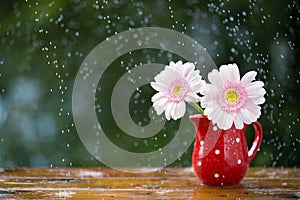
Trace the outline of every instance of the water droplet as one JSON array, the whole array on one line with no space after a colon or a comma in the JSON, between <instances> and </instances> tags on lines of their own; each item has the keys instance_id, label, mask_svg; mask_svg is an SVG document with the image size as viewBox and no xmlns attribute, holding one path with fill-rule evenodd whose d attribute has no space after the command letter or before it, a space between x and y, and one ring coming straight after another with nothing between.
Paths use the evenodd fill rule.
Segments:
<instances>
[{"instance_id":1,"label":"water droplet","mask_svg":"<svg viewBox=\"0 0 300 200\"><path fill-rule=\"evenodd\" d=\"M216 172L214 175L215 178L218 178L219 176L218 172L217 174Z\"/></svg>"},{"instance_id":2,"label":"water droplet","mask_svg":"<svg viewBox=\"0 0 300 200\"><path fill-rule=\"evenodd\" d=\"M215 150L215 154L217 155L220 154L220 150L216 149L218 150Z\"/></svg>"},{"instance_id":3,"label":"water droplet","mask_svg":"<svg viewBox=\"0 0 300 200\"><path fill-rule=\"evenodd\" d=\"M202 162L200 161L198 161L197 165L200 166L202 166Z\"/></svg>"}]
</instances>

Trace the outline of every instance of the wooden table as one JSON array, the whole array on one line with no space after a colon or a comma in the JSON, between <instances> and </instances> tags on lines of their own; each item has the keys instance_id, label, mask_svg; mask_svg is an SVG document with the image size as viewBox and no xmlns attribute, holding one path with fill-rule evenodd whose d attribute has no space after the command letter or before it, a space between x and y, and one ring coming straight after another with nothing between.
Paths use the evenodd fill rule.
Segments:
<instances>
[{"instance_id":1,"label":"wooden table","mask_svg":"<svg viewBox=\"0 0 300 200\"><path fill-rule=\"evenodd\" d=\"M107 168L0 168L0 198L7 199L101 199L204 199L300 199L300 168L250 168L241 185L227 188L202 186L195 176L191 168L167 168L155 173L138 173L134 174L122 172Z\"/></svg>"}]
</instances>

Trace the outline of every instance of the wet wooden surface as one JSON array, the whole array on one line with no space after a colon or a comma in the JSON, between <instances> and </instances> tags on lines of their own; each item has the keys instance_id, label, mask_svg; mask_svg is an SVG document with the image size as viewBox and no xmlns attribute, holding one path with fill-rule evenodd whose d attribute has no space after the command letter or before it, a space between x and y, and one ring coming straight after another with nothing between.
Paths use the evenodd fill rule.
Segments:
<instances>
[{"instance_id":1,"label":"wet wooden surface","mask_svg":"<svg viewBox=\"0 0 300 200\"><path fill-rule=\"evenodd\" d=\"M226 188L202 186L195 176L191 168L168 168L164 169L159 172L147 173L126 173L107 168L0 168L0 199L300 199L300 168L249 168L247 175L239 186ZM143 168L138 170L142 172Z\"/></svg>"}]
</instances>

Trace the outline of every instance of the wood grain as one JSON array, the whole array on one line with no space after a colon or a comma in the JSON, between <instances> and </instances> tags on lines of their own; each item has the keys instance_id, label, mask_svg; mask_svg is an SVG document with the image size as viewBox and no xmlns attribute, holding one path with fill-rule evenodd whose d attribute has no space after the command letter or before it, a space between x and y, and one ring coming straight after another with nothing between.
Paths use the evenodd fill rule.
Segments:
<instances>
[{"instance_id":1,"label":"wood grain","mask_svg":"<svg viewBox=\"0 0 300 200\"><path fill-rule=\"evenodd\" d=\"M0 198L5 199L300 199L300 168L250 168L246 176L240 185L235 187L213 187L203 186L195 176L191 168L166 168L158 172L149 173L126 173L108 168L1 168L0 173ZM138 171L143 172L143 168Z\"/></svg>"}]
</instances>

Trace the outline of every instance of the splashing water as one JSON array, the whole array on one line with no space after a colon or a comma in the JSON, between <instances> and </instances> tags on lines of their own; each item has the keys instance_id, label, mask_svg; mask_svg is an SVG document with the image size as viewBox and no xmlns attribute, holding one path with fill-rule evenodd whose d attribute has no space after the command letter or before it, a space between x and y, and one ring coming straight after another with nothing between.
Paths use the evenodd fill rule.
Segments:
<instances>
[{"instance_id":1,"label":"splashing water","mask_svg":"<svg viewBox=\"0 0 300 200\"><path fill-rule=\"evenodd\" d=\"M260 150L252 164L258 166L299 166L300 135L299 116L299 89L300 84L299 47L300 6L298 1L280 1L275 4L264 1L250 0L236 3L232 1L213 1L201 2L190 0L185 2L167 1L127 1L123 0L113 1L98 0L94 1L80 1L76 0L64 1L55 0L48 2L27 1L15 3L4 2L0 9L0 45L0 162L2 166L18 165L31 166L84 166L99 165L98 161L86 151L78 137L73 120L71 104L72 89L77 71L85 57L96 45L121 32L135 28L152 26L173 29L191 37L204 47L218 66L230 62L236 62L241 68L242 74L249 70L257 70L259 79L264 82L267 93L260 120L264 128L264 139ZM113 62L105 73L107 78L99 81L98 85L93 85L95 92L95 111L107 130L114 130L111 124L104 119L108 111L106 95L113 88L116 81L125 73L129 74L128 81L135 82L130 73L143 64L158 63L167 64L172 60L183 59L178 55L163 50L151 49L140 49L121 56ZM171 121L163 127L160 133L148 138L130 138L121 131L113 131L108 137L116 144L127 150L134 152L150 152L163 147L173 139L179 126L179 121ZM155 92L147 85L143 85L135 90L130 99L129 108L130 115L135 123L142 127L148 125L151 120L148 111L151 106L150 97ZM171 166L190 166L192 147ZM87 67L80 72L88 79L94 72ZM251 141L251 127L246 135ZM22 155L15 152L16 149L22 149ZM186 45L181 41L177 41L181 46ZM136 37L137 43L142 42Z\"/></svg>"}]
</instances>

